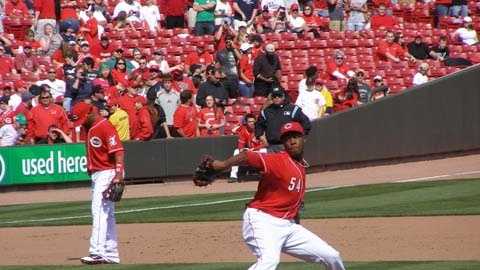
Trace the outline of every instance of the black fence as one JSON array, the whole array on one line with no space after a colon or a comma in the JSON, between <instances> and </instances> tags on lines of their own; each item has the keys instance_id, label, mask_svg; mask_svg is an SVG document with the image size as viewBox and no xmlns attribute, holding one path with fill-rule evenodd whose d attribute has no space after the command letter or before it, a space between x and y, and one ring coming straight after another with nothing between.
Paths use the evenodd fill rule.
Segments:
<instances>
[{"instance_id":1,"label":"black fence","mask_svg":"<svg viewBox=\"0 0 480 270\"><path fill-rule=\"evenodd\" d=\"M394 96L316 121L308 138L305 152L306 158L312 166L319 166L363 162L472 150L480 148L480 66L478 65L460 72L408 90L399 95ZM202 155L209 154L217 158L226 158L232 154L236 144L236 136L217 138L184 139L164 140L137 143L133 142L126 144L126 164L127 178L132 179L157 178L190 175Z\"/></svg>"}]
</instances>

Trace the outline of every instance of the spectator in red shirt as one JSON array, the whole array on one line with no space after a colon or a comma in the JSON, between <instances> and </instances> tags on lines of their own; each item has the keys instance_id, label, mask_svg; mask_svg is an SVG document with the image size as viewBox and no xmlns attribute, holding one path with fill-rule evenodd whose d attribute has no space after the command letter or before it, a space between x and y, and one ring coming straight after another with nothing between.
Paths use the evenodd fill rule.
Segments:
<instances>
[{"instance_id":1,"label":"spectator in red shirt","mask_svg":"<svg viewBox=\"0 0 480 270\"><path fill-rule=\"evenodd\" d=\"M19 54L17 54L14 61L15 63L15 68L18 73L20 73L24 74L29 72L38 73L39 71L39 64L38 57L32 53L32 49L31 44L26 43L28 44L24 44L23 49L23 53Z\"/></svg>"},{"instance_id":2,"label":"spectator in red shirt","mask_svg":"<svg viewBox=\"0 0 480 270\"><path fill-rule=\"evenodd\" d=\"M76 64L77 65L81 64L86 58L91 58L96 62L98 62L98 60L90 51L90 46L88 42L84 42L80 44L80 51L78 52L78 56Z\"/></svg>"},{"instance_id":3,"label":"spectator in red shirt","mask_svg":"<svg viewBox=\"0 0 480 270\"><path fill-rule=\"evenodd\" d=\"M74 41L70 41L67 43L64 42L62 46L52 55L52 60L55 66L63 67L64 70L75 67L78 59L77 46L76 42Z\"/></svg>"},{"instance_id":4,"label":"spectator in red shirt","mask_svg":"<svg viewBox=\"0 0 480 270\"><path fill-rule=\"evenodd\" d=\"M225 117L223 113L222 109L216 106L214 98L210 95L211 96L207 96L205 100L206 106L199 111L198 116L198 125L200 132L200 136L208 137L209 136L217 136L221 135L220 129L225 126Z\"/></svg>"},{"instance_id":5,"label":"spectator in red shirt","mask_svg":"<svg viewBox=\"0 0 480 270\"><path fill-rule=\"evenodd\" d=\"M254 114L246 114L244 118L244 123L239 127L237 133L238 133L238 137L237 150L236 148L233 155L238 155L241 151L248 150L261 152L265 153L267 152L264 143L260 140L256 138L255 134L255 130L256 118ZM245 170L240 170L244 167L239 168L239 166L234 166L231 171L229 180L228 182L230 183L239 181L238 174L243 174Z\"/></svg>"},{"instance_id":6,"label":"spectator in red shirt","mask_svg":"<svg viewBox=\"0 0 480 270\"><path fill-rule=\"evenodd\" d=\"M377 14L373 15L371 18L371 28L372 30L376 30L382 27L386 28L387 29L392 29L395 27L396 23L394 17L390 15L387 15L386 10L386 6L382 4L378 7L377 12Z\"/></svg>"},{"instance_id":7,"label":"spectator in red shirt","mask_svg":"<svg viewBox=\"0 0 480 270\"><path fill-rule=\"evenodd\" d=\"M318 16L313 12L313 8L311 5L307 5L304 7L303 14L303 18L309 30L309 32L313 32L315 36L315 37L319 37L319 33L317 32L321 29L319 28L326 29L328 28L328 19ZM327 12L327 17L328 15L328 10Z\"/></svg>"},{"instance_id":8,"label":"spectator in red shirt","mask_svg":"<svg viewBox=\"0 0 480 270\"><path fill-rule=\"evenodd\" d=\"M101 42L95 42L91 47L91 52L94 56L102 61L112 57L112 54L115 48L106 35L102 35L100 41Z\"/></svg>"},{"instance_id":9,"label":"spectator in red shirt","mask_svg":"<svg viewBox=\"0 0 480 270\"><path fill-rule=\"evenodd\" d=\"M45 34L45 25L50 24L54 29L56 26L56 21L57 17L55 11L56 10L55 5L55 0L34 0L35 16L34 20L35 32L35 36L41 36Z\"/></svg>"},{"instance_id":10,"label":"spectator in red shirt","mask_svg":"<svg viewBox=\"0 0 480 270\"><path fill-rule=\"evenodd\" d=\"M252 52L252 56L254 60L260 55L264 53L263 46L263 40L261 36L259 35L253 35L251 38L251 42L249 42L253 44Z\"/></svg>"},{"instance_id":11,"label":"spectator in red shirt","mask_svg":"<svg viewBox=\"0 0 480 270\"><path fill-rule=\"evenodd\" d=\"M115 64L114 68L112 71L112 76L115 81L124 85L129 85L128 80L128 74L126 66L126 62L125 59L118 59L116 63Z\"/></svg>"},{"instance_id":12,"label":"spectator in red shirt","mask_svg":"<svg viewBox=\"0 0 480 270\"><path fill-rule=\"evenodd\" d=\"M0 45L0 75L4 76L6 74L11 73L15 74L17 73L15 68L13 58L9 55L6 54L6 51L4 47Z\"/></svg>"},{"instance_id":13,"label":"spectator in red shirt","mask_svg":"<svg viewBox=\"0 0 480 270\"><path fill-rule=\"evenodd\" d=\"M209 52L205 50L205 46L202 42L201 44L197 45L197 50L194 52L189 53L189 54L185 60L186 68L188 71L190 67L190 66L194 64L200 65L202 66L202 70L205 70L206 66L210 65L214 61L213 57Z\"/></svg>"},{"instance_id":14,"label":"spectator in red shirt","mask_svg":"<svg viewBox=\"0 0 480 270\"><path fill-rule=\"evenodd\" d=\"M330 79L335 80L340 80L338 79L346 80L348 79L347 72L351 69L346 65L345 60L345 54L340 50L336 50L334 53L333 60L329 60L327 63L327 73L330 75Z\"/></svg>"},{"instance_id":15,"label":"spectator in red shirt","mask_svg":"<svg viewBox=\"0 0 480 270\"><path fill-rule=\"evenodd\" d=\"M118 98L118 105L119 103L121 109L128 113L129 118L130 130L130 134L135 134L137 127L138 123L137 114L137 110L135 105L137 94L136 88L129 86L127 83L126 92Z\"/></svg>"},{"instance_id":16,"label":"spectator in red shirt","mask_svg":"<svg viewBox=\"0 0 480 270\"><path fill-rule=\"evenodd\" d=\"M345 110L349 108L354 107L358 105L358 96L359 98L358 89L358 83L356 79L357 78L351 78L346 86L346 90L338 95L334 107L334 111L337 112Z\"/></svg>"},{"instance_id":17,"label":"spectator in red shirt","mask_svg":"<svg viewBox=\"0 0 480 270\"><path fill-rule=\"evenodd\" d=\"M151 117L150 113L147 106L147 100L142 96L136 96L135 101L135 107L137 111L137 125L135 133L133 135L133 139L136 140L145 141L150 140L153 133L153 129Z\"/></svg>"},{"instance_id":18,"label":"spectator in red shirt","mask_svg":"<svg viewBox=\"0 0 480 270\"><path fill-rule=\"evenodd\" d=\"M141 83L146 82L150 77L151 71L150 73L150 68L147 67L147 60L146 56L141 56L141 57L138 61L139 67L134 70L133 71L130 76L131 80L138 84Z\"/></svg>"},{"instance_id":19,"label":"spectator in red shirt","mask_svg":"<svg viewBox=\"0 0 480 270\"><path fill-rule=\"evenodd\" d=\"M52 103L52 96L50 92L46 90L41 90L39 97L39 101L40 103L31 110L31 115L32 117L28 124L28 130L30 133L29 138L31 138L31 143L34 144L41 139L46 139L48 135L48 129L51 125L55 125L59 128L65 132L69 130L69 122L64 110L61 106Z\"/></svg>"},{"instance_id":20,"label":"spectator in red shirt","mask_svg":"<svg viewBox=\"0 0 480 270\"><path fill-rule=\"evenodd\" d=\"M272 18L269 12L269 10L267 6L263 7L261 15L256 17L255 22L256 29L259 34L273 32L272 23Z\"/></svg>"},{"instance_id":21,"label":"spectator in red shirt","mask_svg":"<svg viewBox=\"0 0 480 270\"><path fill-rule=\"evenodd\" d=\"M23 0L8 0L5 4L5 14L6 14L11 17L22 17L24 18L30 16L30 13L28 9Z\"/></svg>"},{"instance_id":22,"label":"spectator in red shirt","mask_svg":"<svg viewBox=\"0 0 480 270\"><path fill-rule=\"evenodd\" d=\"M197 113L197 109L193 103L193 94L190 90L185 90L180 94L180 98L181 104L177 108L174 114L174 126L179 134L183 137L196 137L200 135L198 127Z\"/></svg>"},{"instance_id":23,"label":"spectator in red shirt","mask_svg":"<svg viewBox=\"0 0 480 270\"><path fill-rule=\"evenodd\" d=\"M401 60L405 55L405 51L399 44L395 42L395 36L393 32L389 31L388 30L385 40L380 41L378 45L377 54L379 60L397 62L395 63L401 62Z\"/></svg>"},{"instance_id":24,"label":"spectator in red shirt","mask_svg":"<svg viewBox=\"0 0 480 270\"><path fill-rule=\"evenodd\" d=\"M253 84L254 79L253 68L254 59L253 58L252 51L253 45L247 43L243 43L240 48L242 55L239 62L239 75L240 79L239 86L240 95L246 97L252 97L254 91Z\"/></svg>"},{"instance_id":25,"label":"spectator in red shirt","mask_svg":"<svg viewBox=\"0 0 480 270\"><path fill-rule=\"evenodd\" d=\"M98 42L98 38L99 24L97 20L93 15L93 7L92 7L88 9L87 10L85 14L86 14L88 19L85 21L82 20L81 23L80 31L88 42L89 44L93 44L94 42Z\"/></svg>"},{"instance_id":26,"label":"spectator in red shirt","mask_svg":"<svg viewBox=\"0 0 480 270\"><path fill-rule=\"evenodd\" d=\"M163 10L162 10L165 16L166 16L165 21L166 19L166 28L168 29L179 28L184 28L185 26L185 15L188 2L187 0L164 0L164 5L165 9Z\"/></svg>"}]
</instances>

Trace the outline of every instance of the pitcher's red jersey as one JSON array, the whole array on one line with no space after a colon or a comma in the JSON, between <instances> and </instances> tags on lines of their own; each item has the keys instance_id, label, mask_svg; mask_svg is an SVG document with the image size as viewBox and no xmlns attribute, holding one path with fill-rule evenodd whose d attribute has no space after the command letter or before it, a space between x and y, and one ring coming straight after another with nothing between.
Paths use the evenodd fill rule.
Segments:
<instances>
[{"instance_id":1,"label":"pitcher's red jersey","mask_svg":"<svg viewBox=\"0 0 480 270\"><path fill-rule=\"evenodd\" d=\"M102 119L95 122L88 132L86 141L87 149L87 167L89 172L91 173L104 170L115 169L115 161L113 153L124 150L123 146L115 129L107 119Z\"/></svg>"},{"instance_id":2,"label":"pitcher's red jersey","mask_svg":"<svg viewBox=\"0 0 480 270\"><path fill-rule=\"evenodd\" d=\"M288 153L284 152L274 153L260 153L251 151L247 151L247 163L250 165L262 171L262 180L259 182L258 189L253 200L249 202L248 207L255 208L267 213L273 216L286 219L294 219L298 212L303 200L305 191L305 164L297 161L291 158Z\"/></svg>"}]
</instances>

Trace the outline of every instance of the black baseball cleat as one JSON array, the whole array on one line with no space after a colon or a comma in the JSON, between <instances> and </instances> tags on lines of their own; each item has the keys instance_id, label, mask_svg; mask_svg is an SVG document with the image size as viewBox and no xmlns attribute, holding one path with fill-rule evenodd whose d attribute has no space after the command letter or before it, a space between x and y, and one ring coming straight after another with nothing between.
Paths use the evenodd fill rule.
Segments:
<instances>
[{"instance_id":1,"label":"black baseball cleat","mask_svg":"<svg viewBox=\"0 0 480 270\"><path fill-rule=\"evenodd\" d=\"M227 181L229 183L235 183L239 182L238 179L239 178L229 177Z\"/></svg>"},{"instance_id":2,"label":"black baseball cleat","mask_svg":"<svg viewBox=\"0 0 480 270\"><path fill-rule=\"evenodd\" d=\"M91 255L84 257L83 257L79 260L84 264L90 265L103 264L107 264L111 263L100 256L91 254Z\"/></svg>"}]
</instances>

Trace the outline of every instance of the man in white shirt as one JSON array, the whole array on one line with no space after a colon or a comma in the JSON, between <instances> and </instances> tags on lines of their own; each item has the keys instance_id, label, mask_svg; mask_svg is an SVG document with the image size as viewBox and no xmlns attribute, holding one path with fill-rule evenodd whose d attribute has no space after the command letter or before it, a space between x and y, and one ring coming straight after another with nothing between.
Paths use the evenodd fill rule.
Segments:
<instances>
[{"instance_id":1,"label":"man in white shirt","mask_svg":"<svg viewBox=\"0 0 480 270\"><path fill-rule=\"evenodd\" d=\"M147 24L151 32L156 32L160 30L160 26L159 22L161 18L160 15L159 9L157 5L154 5L154 0L147 0L146 5L141 7L140 14L141 19L145 21Z\"/></svg>"},{"instance_id":2,"label":"man in white shirt","mask_svg":"<svg viewBox=\"0 0 480 270\"><path fill-rule=\"evenodd\" d=\"M113 14L113 18L115 18L118 16L120 12L124 11L127 15L127 21L132 22L132 21L139 22L140 20L140 12L141 6L138 2L131 0L125 0L120 2L115 6Z\"/></svg>"},{"instance_id":3,"label":"man in white shirt","mask_svg":"<svg viewBox=\"0 0 480 270\"><path fill-rule=\"evenodd\" d=\"M162 107L165 113L166 122L170 129L173 125L173 117L176 110L180 103L180 98L178 93L172 89L172 78L168 75L163 78L163 85L162 89L157 94L156 103Z\"/></svg>"},{"instance_id":4,"label":"man in white shirt","mask_svg":"<svg viewBox=\"0 0 480 270\"><path fill-rule=\"evenodd\" d=\"M3 126L0 127L0 147L12 146L16 144L18 133L15 126L13 119L14 118L8 117L6 117L3 122Z\"/></svg>"},{"instance_id":5,"label":"man in white shirt","mask_svg":"<svg viewBox=\"0 0 480 270\"><path fill-rule=\"evenodd\" d=\"M307 88L305 91L300 92L295 104L301 108L304 114L308 117L310 121L312 121L321 117L323 110L324 105L325 107L325 99L321 92L315 90L315 78L308 78L306 82Z\"/></svg>"},{"instance_id":6,"label":"man in white shirt","mask_svg":"<svg viewBox=\"0 0 480 270\"><path fill-rule=\"evenodd\" d=\"M413 84L414 86L422 84L428 82L428 78L427 73L428 75L429 65L426 63L422 63L419 65L418 72L414 75L413 80Z\"/></svg>"},{"instance_id":7,"label":"man in white shirt","mask_svg":"<svg viewBox=\"0 0 480 270\"><path fill-rule=\"evenodd\" d=\"M50 91L52 95L53 99L55 99L59 96L63 96L65 94L66 86L65 81L57 79L56 77L56 73L55 69L52 68L48 70L48 75L46 80L36 81L36 85L40 86L45 84L49 86L50 87Z\"/></svg>"}]
</instances>

